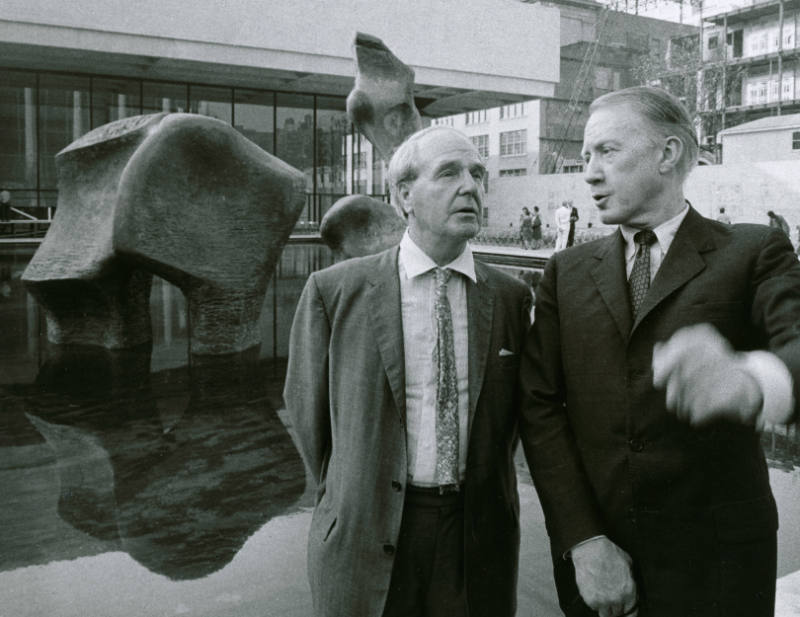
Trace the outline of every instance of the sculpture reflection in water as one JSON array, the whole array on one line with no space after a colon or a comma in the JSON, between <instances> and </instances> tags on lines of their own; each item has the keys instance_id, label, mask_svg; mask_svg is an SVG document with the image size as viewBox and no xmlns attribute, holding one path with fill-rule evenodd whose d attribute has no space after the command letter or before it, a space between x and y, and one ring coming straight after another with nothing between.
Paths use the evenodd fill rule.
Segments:
<instances>
[{"instance_id":1,"label":"sculpture reflection in water","mask_svg":"<svg viewBox=\"0 0 800 617\"><path fill-rule=\"evenodd\" d=\"M185 368L150 374L148 345L134 350L110 351L92 347L51 347L52 355L43 366L36 385L29 394L19 389L16 405L52 449L60 487L58 514L65 522L110 546L124 551L149 570L175 580L199 578L219 570L232 560L248 538L272 518L299 509L305 486L304 466L277 411L280 401L280 380L270 379L270 373L284 371L269 361L257 361L257 350L234 356L194 358L188 379Z\"/></svg>"}]
</instances>

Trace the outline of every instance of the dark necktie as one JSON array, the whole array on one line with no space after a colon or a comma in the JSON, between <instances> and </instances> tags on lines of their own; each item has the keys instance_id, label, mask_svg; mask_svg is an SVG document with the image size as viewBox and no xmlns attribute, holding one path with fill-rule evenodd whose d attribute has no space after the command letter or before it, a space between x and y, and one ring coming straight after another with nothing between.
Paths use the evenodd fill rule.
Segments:
<instances>
[{"instance_id":1,"label":"dark necktie","mask_svg":"<svg viewBox=\"0 0 800 617\"><path fill-rule=\"evenodd\" d=\"M629 289L632 312L635 317L646 295L650 285L650 247L657 239L653 231L649 230L641 230L634 235L634 241L637 246L637 251L634 263L629 280Z\"/></svg>"},{"instance_id":2,"label":"dark necktie","mask_svg":"<svg viewBox=\"0 0 800 617\"><path fill-rule=\"evenodd\" d=\"M459 437L458 414L458 394L452 317L450 305L447 296L447 285L452 271L438 267L435 271L436 288L435 297L435 314L437 329L436 359L437 363L436 432L436 449L437 453L435 475L438 485L458 484L458 465Z\"/></svg>"}]
</instances>

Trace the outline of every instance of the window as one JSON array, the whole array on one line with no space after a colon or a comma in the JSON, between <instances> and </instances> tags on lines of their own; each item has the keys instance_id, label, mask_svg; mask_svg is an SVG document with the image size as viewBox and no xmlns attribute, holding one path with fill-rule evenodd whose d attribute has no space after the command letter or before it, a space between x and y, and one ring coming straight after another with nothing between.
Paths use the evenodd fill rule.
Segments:
<instances>
[{"instance_id":1,"label":"window","mask_svg":"<svg viewBox=\"0 0 800 617\"><path fill-rule=\"evenodd\" d=\"M96 78L92 82L92 127L94 128L113 121L140 114L141 107L140 94L140 86L138 81L114 78L110 79Z\"/></svg>"},{"instance_id":2,"label":"window","mask_svg":"<svg viewBox=\"0 0 800 617\"><path fill-rule=\"evenodd\" d=\"M0 72L0 82L4 83L0 95L0 117L3 123L3 146L0 150L0 177L4 186L9 189L18 189L37 186L37 170L36 166L38 158L36 134L37 119L36 96L36 80L33 74L10 72ZM12 203L21 203L16 197L12 195ZM51 155L58 145L50 149ZM67 144L57 144L62 147Z\"/></svg>"},{"instance_id":3,"label":"window","mask_svg":"<svg viewBox=\"0 0 800 617\"><path fill-rule=\"evenodd\" d=\"M306 192L313 192L313 172L314 158L313 154L314 96L287 94L277 94L275 112L276 150L275 155L290 165L303 172L306 179Z\"/></svg>"},{"instance_id":4,"label":"window","mask_svg":"<svg viewBox=\"0 0 800 617\"><path fill-rule=\"evenodd\" d=\"M487 110L484 109L465 113L465 122L467 125L474 124L482 123L487 121Z\"/></svg>"},{"instance_id":5,"label":"window","mask_svg":"<svg viewBox=\"0 0 800 617\"><path fill-rule=\"evenodd\" d=\"M506 105L499 108L500 114L499 113L500 119L513 118L520 117L524 117L526 113L526 105L524 102L514 104Z\"/></svg>"},{"instance_id":6,"label":"window","mask_svg":"<svg viewBox=\"0 0 800 617\"><path fill-rule=\"evenodd\" d=\"M472 136L471 140L478 150L479 154L485 159L489 157L489 135L487 134L482 135Z\"/></svg>"},{"instance_id":7,"label":"window","mask_svg":"<svg viewBox=\"0 0 800 617\"><path fill-rule=\"evenodd\" d=\"M215 118L230 124L232 120L233 100L233 94L232 89L219 87L207 86L197 86L191 85L189 93L189 109L190 113L194 113Z\"/></svg>"},{"instance_id":8,"label":"window","mask_svg":"<svg viewBox=\"0 0 800 617\"><path fill-rule=\"evenodd\" d=\"M234 93L234 128L267 152L272 153L274 149L274 126L273 121L274 93L254 90L241 89L237 88Z\"/></svg>"},{"instance_id":9,"label":"window","mask_svg":"<svg viewBox=\"0 0 800 617\"><path fill-rule=\"evenodd\" d=\"M315 149L316 189L322 213L342 195L346 193L347 162L346 157L347 141L349 134L349 124L343 99L317 96L317 107ZM366 146L356 147L360 154L365 154ZM379 157L374 157L373 164L380 163Z\"/></svg>"},{"instance_id":10,"label":"window","mask_svg":"<svg viewBox=\"0 0 800 617\"><path fill-rule=\"evenodd\" d=\"M568 174L571 173L579 173L583 172L583 164L567 164L565 163L562 167L562 173Z\"/></svg>"},{"instance_id":11,"label":"window","mask_svg":"<svg viewBox=\"0 0 800 617\"><path fill-rule=\"evenodd\" d=\"M601 90L610 90L612 83L612 70L606 67L597 67L595 71L594 82L594 87Z\"/></svg>"},{"instance_id":12,"label":"window","mask_svg":"<svg viewBox=\"0 0 800 617\"><path fill-rule=\"evenodd\" d=\"M90 81L88 77L41 74L38 99L39 104L38 119L39 180L40 188L54 190L57 186L57 174L55 164L55 157L58 152L90 130L90 116L89 101Z\"/></svg>"},{"instance_id":13,"label":"window","mask_svg":"<svg viewBox=\"0 0 800 617\"><path fill-rule=\"evenodd\" d=\"M800 131L793 131L792 136L792 150L800 150Z\"/></svg>"},{"instance_id":14,"label":"window","mask_svg":"<svg viewBox=\"0 0 800 617\"><path fill-rule=\"evenodd\" d=\"M514 169L501 169L499 172L499 176L502 177L519 176L523 176L527 175L527 170L524 168L518 168Z\"/></svg>"},{"instance_id":15,"label":"window","mask_svg":"<svg viewBox=\"0 0 800 617\"><path fill-rule=\"evenodd\" d=\"M173 112L187 112L188 88L186 85L155 82L144 82L142 86L143 94L142 105L144 113Z\"/></svg>"},{"instance_id":16,"label":"window","mask_svg":"<svg viewBox=\"0 0 800 617\"><path fill-rule=\"evenodd\" d=\"M512 156L525 155L527 148L527 132L525 128L520 130L504 132L500 133L500 156Z\"/></svg>"},{"instance_id":17,"label":"window","mask_svg":"<svg viewBox=\"0 0 800 617\"><path fill-rule=\"evenodd\" d=\"M718 35L714 35L709 37L708 40L708 49L711 50L716 49L718 46Z\"/></svg>"}]
</instances>

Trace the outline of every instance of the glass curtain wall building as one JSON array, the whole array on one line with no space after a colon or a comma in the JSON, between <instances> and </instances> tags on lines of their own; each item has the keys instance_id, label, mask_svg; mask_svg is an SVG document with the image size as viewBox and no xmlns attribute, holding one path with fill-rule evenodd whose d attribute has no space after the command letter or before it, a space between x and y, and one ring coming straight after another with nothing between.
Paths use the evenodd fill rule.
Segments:
<instances>
[{"instance_id":1,"label":"glass curtain wall building","mask_svg":"<svg viewBox=\"0 0 800 617\"><path fill-rule=\"evenodd\" d=\"M315 228L328 208L340 197L353 192L367 192L383 198L384 187L373 181L367 187L365 170L347 163L348 147L356 134L346 115L344 97L289 93L234 87L226 87L125 78L11 69L0 69L0 167L0 189L10 190L12 207L40 219L47 219L56 205L57 187L55 156L60 150L89 131L104 124L134 115L163 112L186 112L210 116L228 123L257 145L303 172L306 179L306 206L298 221L298 228ZM353 183L350 174L364 174L364 179Z\"/></svg>"}]
</instances>

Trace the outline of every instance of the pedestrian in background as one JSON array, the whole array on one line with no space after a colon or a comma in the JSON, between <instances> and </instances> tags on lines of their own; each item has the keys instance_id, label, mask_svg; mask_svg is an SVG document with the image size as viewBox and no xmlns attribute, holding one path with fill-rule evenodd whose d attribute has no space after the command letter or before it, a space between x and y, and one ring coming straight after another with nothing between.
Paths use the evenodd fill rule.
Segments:
<instances>
[{"instance_id":1,"label":"pedestrian in background","mask_svg":"<svg viewBox=\"0 0 800 617\"><path fill-rule=\"evenodd\" d=\"M536 249L541 248L543 235L542 232L542 222L538 207L534 205L533 212L533 248Z\"/></svg>"},{"instance_id":2,"label":"pedestrian in background","mask_svg":"<svg viewBox=\"0 0 800 617\"><path fill-rule=\"evenodd\" d=\"M0 192L0 223L4 223L10 220L11 210L11 196L9 191L3 188ZM0 224L0 232L5 232L10 225Z\"/></svg>"},{"instance_id":3,"label":"pedestrian in background","mask_svg":"<svg viewBox=\"0 0 800 617\"><path fill-rule=\"evenodd\" d=\"M570 208L572 203L564 200L555 213L556 238L555 251L560 251L567 247L567 243L570 227L571 210Z\"/></svg>"},{"instance_id":4,"label":"pedestrian in background","mask_svg":"<svg viewBox=\"0 0 800 617\"><path fill-rule=\"evenodd\" d=\"M774 212L770 210L767 214L769 218L769 226L781 229L789 238L790 234L790 228L785 218L781 215Z\"/></svg>"},{"instance_id":5,"label":"pedestrian in background","mask_svg":"<svg viewBox=\"0 0 800 617\"><path fill-rule=\"evenodd\" d=\"M533 218L528 208L523 206L520 218L520 239L524 249L529 249L533 247Z\"/></svg>"},{"instance_id":6,"label":"pedestrian in background","mask_svg":"<svg viewBox=\"0 0 800 617\"><path fill-rule=\"evenodd\" d=\"M725 207L719 207L719 213L716 219L719 222L726 224L731 224L731 219L726 213Z\"/></svg>"},{"instance_id":7,"label":"pedestrian in background","mask_svg":"<svg viewBox=\"0 0 800 617\"><path fill-rule=\"evenodd\" d=\"M574 205L571 209L569 224L569 229L567 241L567 247L573 246L575 238L575 232L576 224L579 219L578 209Z\"/></svg>"}]
</instances>

